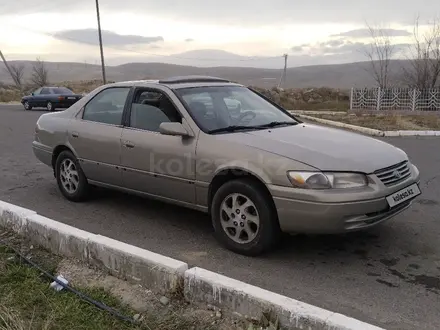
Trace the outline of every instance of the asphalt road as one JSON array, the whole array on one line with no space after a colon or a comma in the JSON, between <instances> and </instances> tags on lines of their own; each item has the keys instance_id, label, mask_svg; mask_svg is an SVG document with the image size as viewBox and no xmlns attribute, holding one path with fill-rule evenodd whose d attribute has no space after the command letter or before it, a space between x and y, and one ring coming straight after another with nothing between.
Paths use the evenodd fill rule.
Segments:
<instances>
[{"instance_id":1,"label":"asphalt road","mask_svg":"<svg viewBox=\"0 0 440 330\"><path fill-rule=\"evenodd\" d=\"M26 113L21 107L0 105L0 199L35 210L41 214L77 227L117 239L217 272L324 308L343 313L391 329L440 329L440 142L440 138L394 138L387 141L405 150L420 169L422 178L421 187L423 194L409 211L371 231L343 236L298 236L286 237L281 247L269 255L258 258L249 258L237 255L221 248L213 238L209 220L206 216L189 210L106 190L98 190L92 200L84 204L75 204L65 200L58 191L51 170L34 159L31 147L35 122L43 112L35 110Z\"/></svg>"}]
</instances>

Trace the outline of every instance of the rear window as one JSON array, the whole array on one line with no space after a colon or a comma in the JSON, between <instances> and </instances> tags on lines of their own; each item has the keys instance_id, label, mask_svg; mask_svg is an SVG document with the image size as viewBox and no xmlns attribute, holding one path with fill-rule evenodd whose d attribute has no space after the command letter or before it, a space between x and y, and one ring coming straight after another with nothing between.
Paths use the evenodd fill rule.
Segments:
<instances>
[{"instance_id":1,"label":"rear window","mask_svg":"<svg viewBox=\"0 0 440 330\"><path fill-rule=\"evenodd\" d=\"M53 91L54 94L68 94L70 95L74 93L70 90L66 88L61 87L59 88L54 88Z\"/></svg>"}]
</instances>

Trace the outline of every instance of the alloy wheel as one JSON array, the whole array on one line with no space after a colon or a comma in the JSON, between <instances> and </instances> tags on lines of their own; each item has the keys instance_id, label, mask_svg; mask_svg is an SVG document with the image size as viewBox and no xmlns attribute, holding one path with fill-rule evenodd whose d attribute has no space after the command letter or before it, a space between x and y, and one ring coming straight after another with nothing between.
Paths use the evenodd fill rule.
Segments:
<instances>
[{"instance_id":1,"label":"alloy wheel","mask_svg":"<svg viewBox=\"0 0 440 330\"><path fill-rule=\"evenodd\" d=\"M253 241L257 235L260 227L260 218L256 207L250 198L242 194L234 193L227 196L223 201L220 208L220 214L221 226L229 238L235 242L241 244L245 244Z\"/></svg>"},{"instance_id":2,"label":"alloy wheel","mask_svg":"<svg viewBox=\"0 0 440 330\"><path fill-rule=\"evenodd\" d=\"M73 194L78 190L80 182L79 176L75 163L70 159L64 159L61 164L60 169L60 177L63 188L67 192L70 194Z\"/></svg>"}]
</instances>

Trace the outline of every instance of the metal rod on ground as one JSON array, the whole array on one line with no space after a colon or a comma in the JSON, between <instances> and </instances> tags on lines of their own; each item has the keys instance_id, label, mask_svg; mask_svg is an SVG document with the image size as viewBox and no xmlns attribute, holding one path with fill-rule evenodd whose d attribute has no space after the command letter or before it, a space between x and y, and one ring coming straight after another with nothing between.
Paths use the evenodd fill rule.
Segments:
<instances>
[{"instance_id":1,"label":"metal rod on ground","mask_svg":"<svg viewBox=\"0 0 440 330\"><path fill-rule=\"evenodd\" d=\"M0 56L2 59L10 75L17 87L21 89L21 87L15 77L4 56L1 50L0 51Z\"/></svg>"},{"instance_id":2,"label":"metal rod on ground","mask_svg":"<svg viewBox=\"0 0 440 330\"><path fill-rule=\"evenodd\" d=\"M103 48L102 39L101 26L100 19L99 4L99 0L96 0L96 7L97 15L98 29L99 41L100 45L101 63L102 69L103 83L106 84L106 76L104 58Z\"/></svg>"}]
</instances>

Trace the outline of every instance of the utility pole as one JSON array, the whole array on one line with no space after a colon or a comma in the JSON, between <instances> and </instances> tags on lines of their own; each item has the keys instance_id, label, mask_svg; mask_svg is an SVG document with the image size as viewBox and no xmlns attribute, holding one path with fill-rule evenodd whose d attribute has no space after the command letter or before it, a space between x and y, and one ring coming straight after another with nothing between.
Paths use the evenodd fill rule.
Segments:
<instances>
[{"instance_id":1,"label":"utility pole","mask_svg":"<svg viewBox=\"0 0 440 330\"><path fill-rule=\"evenodd\" d=\"M8 71L17 87L21 89L21 87L15 77L4 56L1 50L0 51L0 56L4 63Z\"/></svg>"},{"instance_id":2,"label":"utility pole","mask_svg":"<svg viewBox=\"0 0 440 330\"><path fill-rule=\"evenodd\" d=\"M100 45L101 63L102 69L103 83L106 84L106 76L104 59L103 46L102 41L102 37L100 20L99 1L100 0L96 0L96 9L97 15L98 29L99 41Z\"/></svg>"},{"instance_id":3,"label":"utility pole","mask_svg":"<svg viewBox=\"0 0 440 330\"><path fill-rule=\"evenodd\" d=\"M278 88L280 88L281 84L284 88L285 87L287 71L288 54L283 55L284 59L284 66L283 73L278 85Z\"/></svg>"}]
</instances>

